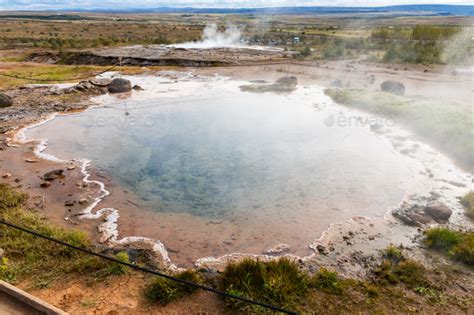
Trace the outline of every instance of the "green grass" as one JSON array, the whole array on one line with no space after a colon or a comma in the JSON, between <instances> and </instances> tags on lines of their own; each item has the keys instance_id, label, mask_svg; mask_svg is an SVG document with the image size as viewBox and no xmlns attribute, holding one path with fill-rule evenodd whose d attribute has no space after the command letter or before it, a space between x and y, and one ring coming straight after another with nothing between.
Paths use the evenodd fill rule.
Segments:
<instances>
[{"instance_id":1,"label":"green grass","mask_svg":"<svg viewBox=\"0 0 474 315\"><path fill-rule=\"evenodd\" d=\"M220 289L238 296L243 296L252 299L286 308L295 308L306 295L308 287L308 276L299 270L298 265L286 258L277 260L266 263L249 259L246 259L238 263L230 263L220 277L219 282ZM229 299L225 302L232 308L253 313L264 312L262 308L257 306L253 306L234 300Z\"/></svg>"},{"instance_id":2,"label":"green grass","mask_svg":"<svg viewBox=\"0 0 474 315\"><path fill-rule=\"evenodd\" d=\"M400 249L393 245L389 245L383 252L383 257L397 263L398 262L402 261L404 258L402 253Z\"/></svg>"},{"instance_id":3,"label":"green grass","mask_svg":"<svg viewBox=\"0 0 474 315\"><path fill-rule=\"evenodd\" d=\"M81 274L93 277L100 277L108 274L109 263L96 257L89 256L71 249L2 225L0 229L0 243L5 252L5 258L0 269L0 279L13 283L34 275L33 281L39 286L43 286L57 279ZM8 185L0 184L0 217L9 222L40 233L86 249L94 249L90 240L84 232L56 227L46 221L38 214L23 210L28 196L16 192Z\"/></svg>"},{"instance_id":4,"label":"green grass","mask_svg":"<svg viewBox=\"0 0 474 315\"><path fill-rule=\"evenodd\" d=\"M23 78L33 78L36 80L28 80L8 77L0 76L0 90L6 90L29 84L50 84L68 82L76 82L88 77L89 75L91 79L96 74L110 68L109 66L92 66L86 65L82 66L60 65L47 65L26 64L14 68L2 71L0 73ZM122 67L119 69L122 73L135 74L145 71L139 67Z\"/></svg>"},{"instance_id":5,"label":"green grass","mask_svg":"<svg viewBox=\"0 0 474 315\"><path fill-rule=\"evenodd\" d=\"M111 263L111 265L107 268L107 272L111 274L118 275L127 273L129 269L129 267L123 265L118 263ZM126 263L130 263L129 256L126 252L121 251L115 255L115 258L120 261Z\"/></svg>"},{"instance_id":6,"label":"green grass","mask_svg":"<svg viewBox=\"0 0 474 315\"><path fill-rule=\"evenodd\" d=\"M146 289L145 294L148 299L153 302L161 304L167 304L173 301L181 299L195 292L197 289L194 287L187 286L170 280L162 277L157 277ZM187 270L174 275L176 278L199 284L203 283L202 277L195 271Z\"/></svg>"},{"instance_id":7,"label":"green grass","mask_svg":"<svg viewBox=\"0 0 474 315\"><path fill-rule=\"evenodd\" d=\"M361 90L351 90L327 89L326 94L332 98L335 102L390 118L412 130L426 141L432 144L464 165L469 169L474 169L474 130L474 121L472 118L472 112L469 108L463 107L453 103L441 103L433 101L428 101L414 100L384 92L372 92Z\"/></svg>"},{"instance_id":8,"label":"green grass","mask_svg":"<svg viewBox=\"0 0 474 315\"><path fill-rule=\"evenodd\" d=\"M425 274L426 270L422 265L412 260L405 259L401 262L395 263L385 258L375 271L375 274L379 283L383 285L391 285L401 283L405 285L409 288L412 288L422 286L429 286L427 279L425 278Z\"/></svg>"},{"instance_id":9,"label":"green grass","mask_svg":"<svg viewBox=\"0 0 474 315\"><path fill-rule=\"evenodd\" d=\"M444 252L454 259L469 265L474 265L474 232L459 232L451 230L447 228L431 228L426 231L426 235L425 242L428 247Z\"/></svg>"},{"instance_id":10,"label":"green grass","mask_svg":"<svg viewBox=\"0 0 474 315\"><path fill-rule=\"evenodd\" d=\"M342 281L339 278L337 273L329 270L325 268L321 268L318 273L312 276L310 280L310 286L331 294L341 294L343 289Z\"/></svg>"},{"instance_id":11,"label":"green grass","mask_svg":"<svg viewBox=\"0 0 474 315\"><path fill-rule=\"evenodd\" d=\"M35 81L1 76L0 79L0 89L5 90L28 84L44 84L59 83L67 81L77 81L75 78L83 77L88 75L92 75L106 69L106 67L90 66L75 66L53 65L23 65L25 66L18 67L0 72L0 73L23 78L34 78Z\"/></svg>"},{"instance_id":12,"label":"green grass","mask_svg":"<svg viewBox=\"0 0 474 315\"><path fill-rule=\"evenodd\" d=\"M461 204L465 207L466 213L469 217L474 218L474 191L472 191L467 194L461 199Z\"/></svg>"},{"instance_id":13,"label":"green grass","mask_svg":"<svg viewBox=\"0 0 474 315\"><path fill-rule=\"evenodd\" d=\"M457 245L462 242L462 235L459 233L451 230L447 228L433 228L426 231L426 238L425 243L431 248L445 251L449 251L453 246Z\"/></svg>"}]
</instances>

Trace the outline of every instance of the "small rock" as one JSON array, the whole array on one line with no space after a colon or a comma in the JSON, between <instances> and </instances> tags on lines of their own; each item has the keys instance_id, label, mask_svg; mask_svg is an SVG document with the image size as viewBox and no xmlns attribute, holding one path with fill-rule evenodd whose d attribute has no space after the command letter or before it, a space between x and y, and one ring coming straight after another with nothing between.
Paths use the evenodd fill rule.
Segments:
<instances>
[{"instance_id":1,"label":"small rock","mask_svg":"<svg viewBox=\"0 0 474 315\"><path fill-rule=\"evenodd\" d=\"M140 91L144 90L141 86L137 85L134 85L132 88L133 90Z\"/></svg>"},{"instance_id":2,"label":"small rock","mask_svg":"<svg viewBox=\"0 0 474 315\"><path fill-rule=\"evenodd\" d=\"M3 93L0 93L0 108L2 108L9 107L13 105L13 101L11 97Z\"/></svg>"},{"instance_id":3,"label":"small rock","mask_svg":"<svg viewBox=\"0 0 474 315\"><path fill-rule=\"evenodd\" d=\"M72 200L67 200L64 205L68 207L70 207L74 206L75 202Z\"/></svg>"},{"instance_id":4,"label":"small rock","mask_svg":"<svg viewBox=\"0 0 474 315\"><path fill-rule=\"evenodd\" d=\"M43 179L47 181L51 181L56 179L63 175L64 171L61 169L57 169L55 170L54 170L47 172L43 175Z\"/></svg>"},{"instance_id":5,"label":"small rock","mask_svg":"<svg viewBox=\"0 0 474 315\"><path fill-rule=\"evenodd\" d=\"M369 236L368 239L371 240L375 240L375 236Z\"/></svg>"},{"instance_id":6,"label":"small rock","mask_svg":"<svg viewBox=\"0 0 474 315\"><path fill-rule=\"evenodd\" d=\"M13 174L8 173L4 173L2 176L2 178L7 179L13 176L11 175Z\"/></svg>"},{"instance_id":7,"label":"small rock","mask_svg":"<svg viewBox=\"0 0 474 315\"><path fill-rule=\"evenodd\" d=\"M130 92L132 88L131 83L130 81L122 78L116 78L112 80L112 81L108 86L108 91L111 93L119 93Z\"/></svg>"},{"instance_id":8,"label":"small rock","mask_svg":"<svg viewBox=\"0 0 474 315\"><path fill-rule=\"evenodd\" d=\"M68 170L70 171L75 170L76 166L72 165L71 165L67 167L67 171Z\"/></svg>"},{"instance_id":9,"label":"small rock","mask_svg":"<svg viewBox=\"0 0 474 315\"><path fill-rule=\"evenodd\" d=\"M74 89L78 90L79 91L84 91L89 90L95 87L88 81L83 81L81 82L75 86L74 85Z\"/></svg>"},{"instance_id":10,"label":"small rock","mask_svg":"<svg viewBox=\"0 0 474 315\"><path fill-rule=\"evenodd\" d=\"M39 161L40 160L32 159L25 159L25 162L28 163L38 163Z\"/></svg>"},{"instance_id":11,"label":"small rock","mask_svg":"<svg viewBox=\"0 0 474 315\"><path fill-rule=\"evenodd\" d=\"M51 183L47 181L43 182L40 184L41 189L42 188L47 188L51 186Z\"/></svg>"},{"instance_id":12,"label":"small rock","mask_svg":"<svg viewBox=\"0 0 474 315\"><path fill-rule=\"evenodd\" d=\"M298 81L296 77L294 76L283 76L285 77L281 77L276 80L275 84L290 87L296 87Z\"/></svg>"},{"instance_id":13,"label":"small rock","mask_svg":"<svg viewBox=\"0 0 474 315\"><path fill-rule=\"evenodd\" d=\"M320 254L327 255L328 253L328 252L325 246L319 244L316 248Z\"/></svg>"},{"instance_id":14,"label":"small rock","mask_svg":"<svg viewBox=\"0 0 474 315\"><path fill-rule=\"evenodd\" d=\"M93 79L89 81L92 85L99 87L106 87L111 84L112 81L113 80L104 78L105 79Z\"/></svg>"},{"instance_id":15,"label":"small rock","mask_svg":"<svg viewBox=\"0 0 474 315\"><path fill-rule=\"evenodd\" d=\"M280 244L272 248L267 250L263 252L264 254L271 255L280 254L285 253L290 251L290 246L287 244Z\"/></svg>"},{"instance_id":16,"label":"small rock","mask_svg":"<svg viewBox=\"0 0 474 315\"><path fill-rule=\"evenodd\" d=\"M82 204L87 204L88 202L88 200L84 198L79 200L79 204L84 205Z\"/></svg>"},{"instance_id":17,"label":"small rock","mask_svg":"<svg viewBox=\"0 0 474 315\"><path fill-rule=\"evenodd\" d=\"M384 81L381 85L381 90L387 92L397 95L402 96L405 94L405 86L401 83L396 81L388 80L389 81Z\"/></svg>"},{"instance_id":18,"label":"small rock","mask_svg":"<svg viewBox=\"0 0 474 315\"><path fill-rule=\"evenodd\" d=\"M448 207L445 205L441 203L436 203L434 204L428 205L428 206L424 208L424 212L431 217L436 221L439 223L445 223L448 221L452 214L452 210Z\"/></svg>"}]
</instances>

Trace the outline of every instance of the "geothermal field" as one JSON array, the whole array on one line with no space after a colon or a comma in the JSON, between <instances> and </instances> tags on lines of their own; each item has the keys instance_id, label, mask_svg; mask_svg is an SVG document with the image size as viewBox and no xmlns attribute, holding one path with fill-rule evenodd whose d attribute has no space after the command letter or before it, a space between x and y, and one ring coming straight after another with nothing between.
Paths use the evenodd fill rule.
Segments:
<instances>
[{"instance_id":1,"label":"geothermal field","mask_svg":"<svg viewBox=\"0 0 474 315\"><path fill-rule=\"evenodd\" d=\"M0 62L0 279L70 314L234 314L255 314L273 311L292 314L386 313L469 314L473 311L474 147L472 6L409 6L376 8L285 7L237 9L168 8L105 12L99 9L88 12L0 11ZM9 301L4 308L15 314Z\"/></svg>"}]
</instances>

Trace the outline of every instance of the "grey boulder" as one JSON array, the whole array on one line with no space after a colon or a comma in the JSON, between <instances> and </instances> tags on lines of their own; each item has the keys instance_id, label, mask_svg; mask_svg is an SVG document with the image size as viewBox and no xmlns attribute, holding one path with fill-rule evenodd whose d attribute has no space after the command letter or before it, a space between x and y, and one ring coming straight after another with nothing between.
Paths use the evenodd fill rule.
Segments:
<instances>
[{"instance_id":1,"label":"grey boulder","mask_svg":"<svg viewBox=\"0 0 474 315\"><path fill-rule=\"evenodd\" d=\"M1 93L0 94L0 108L2 108L9 107L13 105L13 101L11 97L5 94Z\"/></svg>"},{"instance_id":2,"label":"grey boulder","mask_svg":"<svg viewBox=\"0 0 474 315\"><path fill-rule=\"evenodd\" d=\"M132 90L132 86L130 81L122 78L116 78L112 80L112 82L108 85L108 89L109 93L120 93L129 92Z\"/></svg>"},{"instance_id":3,"label":"grey boulder","mask_svg":"<svg viewBox=\"0 0 474 315\"><path fill-rule=\"evenodd\" d=\"M445 223L448 221L452 214L452 210L445 205L441 203L437 203L426 206L423 211L437 222L440 223Z\"/></svg>"}]
</instances>

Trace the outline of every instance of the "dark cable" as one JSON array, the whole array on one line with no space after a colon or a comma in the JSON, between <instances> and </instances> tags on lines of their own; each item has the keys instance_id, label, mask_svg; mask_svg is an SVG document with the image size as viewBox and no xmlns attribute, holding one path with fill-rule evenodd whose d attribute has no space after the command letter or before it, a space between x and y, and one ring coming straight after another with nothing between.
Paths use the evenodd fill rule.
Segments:
<instances>
[{"instance_id":1,"label":"dark cable","mask_svg":"<svg viewBox=\"0 0 474 315\"><path fill-rule=\"evenodd\" d=\"M1 219L0 218L0 223L9 227L44 239L70 248L94 256L138 270L144 272L148 273L185 285L190 286L207 291L220 295L224 297L263 307L276 312L287 314L296 315L297 313L273 305L260 302L244 297L235 295L210 287L184 280L150 269L121 261L113 257L99 253L94 252L65 242L27 229L16 225Z\"/></svg>"}]
</instances>

